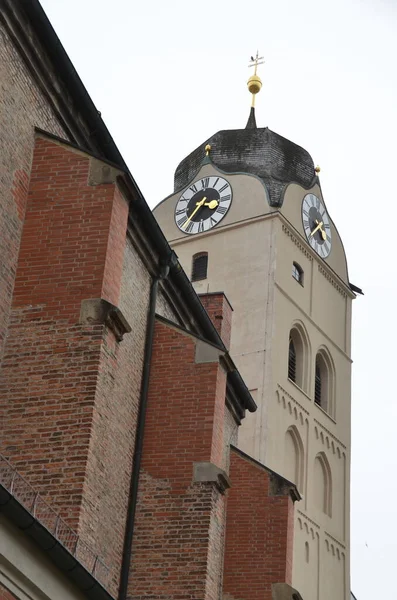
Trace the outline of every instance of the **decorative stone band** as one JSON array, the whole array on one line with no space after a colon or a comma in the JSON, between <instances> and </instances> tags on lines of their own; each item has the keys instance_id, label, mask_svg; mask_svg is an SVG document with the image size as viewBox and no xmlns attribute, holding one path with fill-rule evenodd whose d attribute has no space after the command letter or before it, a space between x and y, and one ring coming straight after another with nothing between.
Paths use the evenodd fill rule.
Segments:
<instances>
[{"instance_id":1,"label":"decorative stone band","mask_svg":"<svg viewBox=\"0 0 397 600\"><path fill-rule=\"evenodd\" d=\"M331 284L344 298L348 297L346 293L342 288L326 269L324 269L320 264L318 266L318 270Z\"/></svg>"},{"instance_id":2,"label":"decorative stone band","mask_svg":"<svg viewBox=\"0 0 397 600\"><path fill-rule=\"evenodd\" d=\"M214 483L219 491L224 494L231 485L230 480L226 472L211 462L193 462L193 482L199 483Z\"/></svg>"},{"instance_id":3,"label":"decorative stone band","mask_svg":"<svg viewBox=\"0 0 397 600\"><path fill-rule=\"evenodd\" d=\"M307 250L304 246L291 231L283 222L282 226L282 230L292 241L307 258L311 261L313 261L313 258L311 254Z\"/></svg>"},{"instance_id":4,"label":"decorative stone band","mask_svg":"<svg viewBox=\"0 0 397 600\"><path fill-rule=\"evenodd\" d=\"M112 330L118 342L120 342L123 338L124 334L131 332L131 328L120 309L104 299L98 298L94 299L87 299L82 301L80 315L80 323L90 325L101 324L105 324L108 328Z\"/></svg>"}]
</instances>

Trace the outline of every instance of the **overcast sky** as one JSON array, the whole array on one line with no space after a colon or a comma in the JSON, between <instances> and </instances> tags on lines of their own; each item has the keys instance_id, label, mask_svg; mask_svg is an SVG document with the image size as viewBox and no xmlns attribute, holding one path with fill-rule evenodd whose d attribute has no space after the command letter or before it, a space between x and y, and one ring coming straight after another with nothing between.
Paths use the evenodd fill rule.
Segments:
<instances>
[{"instance_id":1,"label":"overcast sky","mask_svg":"<svg viewBox=\"0 0 397 600\"><path fill-rule=\"evenodd\" d=\"M358 599L391 598L395 565L397 560L395 502L397 496L396 385L392 376L396 368L396 282L397 216L395 172L397 129L397 0L271 0L199 0L148 0L141 2L126 0L41 0L44 8L151 208L173 191L173 173L180 160L210 135L221 129L245 127L251 101L246 88L249 57L258 49L267 62L259 69L264 85L257 99L257 121L307 149L321 169L320 178L327 208L339 230L346 249L351 282L363 288L366 294L354 302L353 336L352 489L352 588Z\"/></svg>"}]
</instances>

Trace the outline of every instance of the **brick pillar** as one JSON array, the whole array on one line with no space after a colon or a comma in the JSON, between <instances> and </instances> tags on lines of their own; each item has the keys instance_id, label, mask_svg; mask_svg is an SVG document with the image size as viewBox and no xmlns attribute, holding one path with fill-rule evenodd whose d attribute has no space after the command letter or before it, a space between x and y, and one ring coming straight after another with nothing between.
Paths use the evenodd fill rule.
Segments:
<instances>
[{"instance_id":1,"label":"brick pillar","mask_svg":"<svg viewBox=\"0 0 397 600\"><path fill-rule=\"evenodd\" d=\"M300 497L294 485L232 446L230 460L230 477L232 484L228 497L224 573L223 600L273 600L272 591L273 584L291 583L292 568L294 501Z\"/></svg>"},{"instance_id":2,"label":"brick pillar","mask_svg":"<svg viewBox=\"0 0 397 600\"><path fill-rule=\"evenodd\" d=\"M203 305L217 330L226 348L229 349L230 345L232 321L232 315L233 309L226 296L223 292L218 292L216 293L199 294L200 298Z\"/></svg>"},{"instance_id":3,"label":"brick pillar","mask_svg":"<svg viewBox=\"0 0 397 600\"><path fill-rule=\"evenodd\" d=\"M128 205L117 186L118 170L67 145L45 137L37 137L33 160L28 199L14 291L11 321L0 378L1 451L17 469L73 528L116 570L121 558L128 484L133 446L134 423L119 423L111 398L111 389L118 358L118 342L129 327L116 307L120 291L128 213ZM113 454L116 445L118 459L110 466L108 456ZM117 486L112 483L116 473Z\"/></svg>"},{"instance_id":4,"label":"brick pillar","mask_svg":"<svg viewBox=\"0 0 397 600\"><path fill-rule=\"evenodd\" d=\"M224 533L225 490L228 485L227 476L221 468L223 457L226 382L226 374L219 362L221 351L159 317L156 322L143 453L134 536L132 568L130 576L129 598L136 600L149 597L153 600L168 598L193 598L197 600L219 600L221 592Z\"/></svg>"}]
</instances>

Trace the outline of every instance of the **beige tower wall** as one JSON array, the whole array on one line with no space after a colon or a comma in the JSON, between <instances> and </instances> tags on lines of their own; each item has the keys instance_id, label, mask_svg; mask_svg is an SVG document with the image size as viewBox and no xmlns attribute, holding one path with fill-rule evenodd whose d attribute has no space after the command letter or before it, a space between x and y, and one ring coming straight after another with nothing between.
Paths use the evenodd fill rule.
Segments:
<instances>
[{"instance_id":1,"label":"beige tower wall","mask_svg":"<svg viewBox=\"0 0 397 600\"><path fill-rule=\"evenodd\" d=\"M302 199L309 191L322 198L320 187L305 190L294 184L287 187L282 208L278 210L269 207L266 188L258 178L244 174L225 175L210 165L205 165L193 180L210 175L222 175L230 182L233 192L232 206L220 224L208 233L192 236L184 235L174 223L174 209L180 193L172 195L155 208L154 214L190 277L193 255L205 250L209 257L207 279L193 283L197 293L224 291L234 308L231 348L232 355L258 405L258 410L245 419L239 433L239 444L242 449L297 484L304 497L298 506L295 531L293 584L306 600L349 599L349 483L350 445L350 339L352 294L349 289L346 261L342 243L335 227L331 220L332 250L326 261L319 258L306 242L301 216ZM332 366L334 386L327 413L313 402L315 358L319 349L325 352ZM289 334L294 325L298 326L307 340L305 368L301 388L289 380L287 374ZM303 288L292 276L292 264L295 260L304 270Z\"/></svg>"}]
</instances>

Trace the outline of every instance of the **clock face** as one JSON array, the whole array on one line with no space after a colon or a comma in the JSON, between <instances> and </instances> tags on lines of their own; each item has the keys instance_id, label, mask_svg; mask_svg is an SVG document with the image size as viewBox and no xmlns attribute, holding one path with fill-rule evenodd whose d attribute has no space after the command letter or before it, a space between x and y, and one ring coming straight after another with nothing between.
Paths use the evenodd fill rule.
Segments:
<instances>
[{"instance_id":1,"label":"clock face","mask_svg":"<svg viewBox=\"0 0 397 600\"><path fill-rule=\"evenodd\" d=\"M175 210L175 222L179 229L184 233L192 235L208 231L217 225L224 217L227 213L231 205L232 199L232 190L228 181L223 178L215 176L205 177L195 182L186 189L178 200Z\"/></svg>"},{"instance_id":2,"label":"clock face","mask_svg":"<svg viewBox=\"0 0 397 600\"><path fill-rule=\"evenodd\" d=\"M323 203L318 197L313 194L307 194L304 198L302 204L302 218L304 230L308 241L311 246L322 258L326 258L330 254L332 245L331 236L331 230L329 218Z\"/></svg>"}]
</instances>

